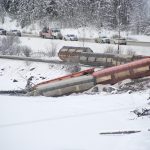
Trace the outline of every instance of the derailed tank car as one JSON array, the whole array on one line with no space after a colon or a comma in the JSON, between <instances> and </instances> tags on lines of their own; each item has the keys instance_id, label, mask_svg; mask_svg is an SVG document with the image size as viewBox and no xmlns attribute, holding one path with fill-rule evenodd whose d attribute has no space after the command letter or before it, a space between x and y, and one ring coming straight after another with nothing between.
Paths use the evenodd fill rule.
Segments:
<instances>
[{"instance_id":1,"label":"derailed tank car","mask_svg":"<svg viewBox=\"0 0 150 150\"><path fill-rule=\"evenodd\" d=\"M57 97L55 96L69 95L67 94L82 92L91 88L95 85L94 78L92 75L85 75L80 77L65 79L67 80L58 81L46 84L43 84L36 87L36 91L35 89L32 93L32 95L36 96L37 95L41 95L51 97L49 96Z\"/></svg>"},{"instance_id":2,"label":"derailed tank car","mask_svg":"<svg viewBox=\"0 0 150 150\"><path fill-rule=\"evenodd\" d=\"M143 77L148 76L150 75L150 58L146 58L144 59L138 60L136 61L121 65L113 67L112 67L98 71L97 71L92 74L96 79L96 84L114 84L120 81L127 79L134 79Z\"/></svg>"},{"instance_id":3,"label":"derailed tank car","mask_svg":"<svg viewBox=\"0 0 150 150\"><path fill-rule=\"evenodd\" d=\"M125 55L117 54L99 53L93 53L93 51L91 49L82 47L75 47L65 46L59 51L58 55L61 60L69 62L75 62L87 65L98 66L103 66L107 67L121 65L119 64L124 64L132 61L144 58L146 58L146 56L138 55Z\"/></svg>"},{"instance_id":4,"label":"derailed tank car","mask_svg":"<svg viewBox=\"0 0 150 150\"><path fill-rule=\"evenodd\" d=\"M74 73L64 76L50 80L49 80L42 82L41 82L37 84L32 87L32 90L35 90L37 86L38 87L40 85L46 84L54 82L68 79L77 77L85 75L88 75L93 73L95 68L89 68L91 69L87 69L79 72Z\"/></svg>"}]
</instances>

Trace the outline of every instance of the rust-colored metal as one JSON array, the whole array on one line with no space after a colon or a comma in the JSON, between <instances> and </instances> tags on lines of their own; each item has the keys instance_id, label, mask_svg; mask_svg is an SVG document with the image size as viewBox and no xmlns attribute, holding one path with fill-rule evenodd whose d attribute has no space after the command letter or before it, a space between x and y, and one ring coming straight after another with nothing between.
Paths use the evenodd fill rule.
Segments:
<instances>
[{"instance_id":1,"label":"rust-colored metal","mask_svg":"<svg viewBox=\"0 0 150 150\"><path fill-rule=\"evenodd\" d=\"M93 52L90 48L76 47L65 46L61 48L58 54L59 58L64 61L71 62L77 62L83 64L90 64L94 66L107 66L105 67L116 66L122 64L123 64L137 60L146 58L150 58L150 56L136 55L131 56L129 55L112 54L104 53L93 53ZM91 64L91 62L89 58L95 59ZM107 61L109 58L109 62Z\"/></svg>"},{"instance_id":2,"label":"rust-colored metal","mask_svg":"<svg viewBox=\"0 0 150 150\"><path fill-rule=\"evenodd\" d=\"M97 80L98 84L114 84L125 79L129 79L128 78L132 79L148 76L150 75L150 58L146 58L144 59L138 60L136 61L121 65L113 67L112 67L98 71L97 71L92 74ZM110 78L102 80L99 79L105 77L106 77L109 76L110 76ZM139 70L143 67L147 67L149 69L143 70ZM140 69L138 70L140 71L135 72L134 69ZM120 73L124 73L124 74L119 76Z\"/></svg>"}]
</instances>

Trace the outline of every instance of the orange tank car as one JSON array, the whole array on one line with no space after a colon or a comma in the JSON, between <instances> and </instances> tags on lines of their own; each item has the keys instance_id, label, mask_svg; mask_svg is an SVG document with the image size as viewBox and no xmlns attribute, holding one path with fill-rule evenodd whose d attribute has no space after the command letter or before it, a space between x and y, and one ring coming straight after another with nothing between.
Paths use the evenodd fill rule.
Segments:
<instances>
[{"instance_id":1,"label":"orange tank car","mask_svg":"<svg viewBox=\"0 0 150 150\"><path fill-rule=\"evenodd\" d=\"M96 83L99 84L114 84L125 79L133 79L148 76L150 75L150 58L147 58L143 59L135 61L125 64L113 67L112 67L98 71L97 71L92 74L96 79Z\"/></svg>"}]
</instances>

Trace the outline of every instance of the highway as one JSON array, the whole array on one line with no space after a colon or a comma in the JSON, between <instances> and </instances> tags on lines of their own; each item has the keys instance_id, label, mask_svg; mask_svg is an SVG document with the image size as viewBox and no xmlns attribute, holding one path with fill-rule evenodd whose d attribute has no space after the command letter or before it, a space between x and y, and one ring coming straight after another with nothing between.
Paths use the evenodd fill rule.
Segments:
<instances>
[{"instance_id":1,"label":"highway","mask_svg":"<svg viewBox=\"0 0 150 150\"><path fill-rule=\"evenodd\" d=\"M127 45L134 46L139 46L143 47L141 46L146 47L150 47L150 42L146 42L136 41L132 40L131 42L131 40L127 40ZM37 35L29 34L24 34L23 32L22 37L40 38L42 38ZM80 38L79 41L82 42L90 42L95 43L95 40L94 39L90 39L84 38L86 39ZM111 39L111 44L113 44L113 42Z\"/></svg>"},{"instance_id":2,"label":"highway","mask_svg":"<svg viewBox=\"0 0 150 150\"><path fill-rule=\"evenodd\" d=\"M137 46L146 47L150 47L150 42L144 42L131 40L127 40L127 45L132 46ZM37 35L31 34L22 33L22 37L38 38L42 38ZM79 42L88 42L95 43L95 40L94 39L90 39L84 38L86 39L81 38L80 37ZM111 40L111 44L114 44L113 41L114 40ZM101 44L103 43L98 43Z\"/></svg>"},{"instance_id":3,"label":"highway","mask_svg":"<svg viewBox=\"0 0 150 150\"><path fill-rule=\"evenodd\" d=\"M127 45L136 46L146 47L150 47L150 42L146 42L134 41L127 41Z\"/></svg>"}]
</instances>

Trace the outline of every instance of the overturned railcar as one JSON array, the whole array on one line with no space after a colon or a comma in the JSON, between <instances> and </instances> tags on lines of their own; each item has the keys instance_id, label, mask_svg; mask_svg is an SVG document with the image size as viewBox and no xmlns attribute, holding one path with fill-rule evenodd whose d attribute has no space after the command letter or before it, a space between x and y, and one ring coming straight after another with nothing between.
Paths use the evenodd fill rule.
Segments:
<instances>
[{"instance_id":1,"label":"overturned railcar","mask_svg":"<svg viewBox=\"0 0 150 150\"><path fill-rule=\"evenodd\" d=\"M85 75L88 75L93 73L95 68L94 67L89 69L88 69L78 72L74 73L64 76L50 80L44 81L37 84L32 87L32 90L35 90L38 86L50 83L59 81L68 79L77 77Z\"/></svg>"},{"instance_id":2,"label":"overturned railcar","mask_svg":"<svg viewBox=\"0 0 150 150\"><path fill-rule=\"evenodd\" d=\"M68 62L75 62L87 65L98 66L104 66L106 67L115 66L127 63L132 61L141 59L146 58L146 56L138 55L125 55L117 54L99 53L93 53L93 51L91 49L82 47L73 47L65 46L59 51L58 55L61 60Z\"/></svg>"},{"instance_id":3,"label":"overturned railcar","mask_svg":"<svg viewBox=\"0 0 150 150\"><path fill-rule=\"evenodd\" d=\"M94 78L92 75L83 75L85 76L80 76L75 78L71 78L64 80L54 82L40 85L35 88L37 89L33 91L32 94L33 95L35 96L40 95L46 96L50 97L51 96L55 97L65 95L69 95L67 94L82 92L91 88L95 85Z\"/></svg>"},{"instance_id":4,"label":"overturned railcar","mask_svg":"<svg viewBox=\"0 0 150 150\"><path fill-rule=\"evenodd\" d=\"M69 46L65 46L61 48L58 54L59 58L64 61L73 62L79 62L79 57L78 56L82 53L93 53L93 52L90 48L86 47L75 47Z\"/></svg>"},{"instance_id":5,"label":"overturned railcar","mask_svg":"<svg viewBox=\"0 0 150 150\"><path fill-rule=\"evenodd\" d=\"M112 67L98 71L97 71L92 74L96 81L96 84L114 84L120 81L127 79L134 79L143 77L150 76L150 58L147 58L143 59L135 61L125 64L113 67Z\"/></svg>"}]
</instances>

